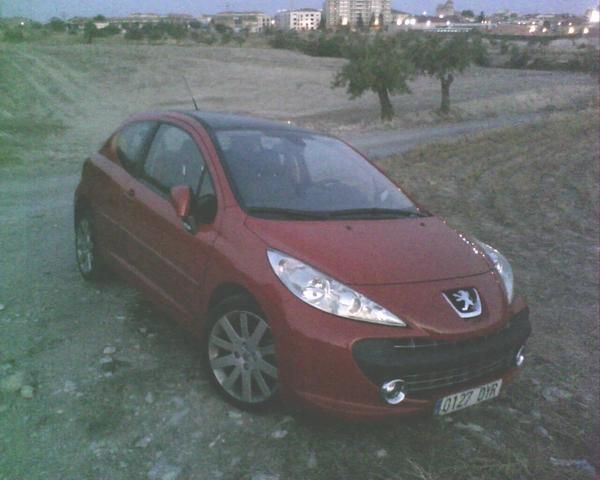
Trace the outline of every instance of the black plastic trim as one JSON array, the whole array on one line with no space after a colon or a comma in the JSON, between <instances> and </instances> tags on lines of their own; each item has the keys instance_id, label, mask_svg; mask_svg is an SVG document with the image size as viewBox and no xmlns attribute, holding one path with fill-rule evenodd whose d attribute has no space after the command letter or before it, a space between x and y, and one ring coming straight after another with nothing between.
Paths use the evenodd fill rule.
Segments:
<instances>
[{"instance_id":1,"label":"black plastic trim","mask_svg":"<svg viewBox=\"0 0 600 480\"><path fill-rule=\"evenodd\" d=\"M531 326L529 320L529 309L525 308L513 317L503 329L482 337L454 342L414 339L419 342L412 346L403 339L367 339L356 342L352 349L354 359L364 374L372 381L378 385L385 381L407 375L426 374L432 372L448 371L454 368L466 367L473 368L492 359L504 357L523 346L531 333Z\"/></svg>"}]
</instances>

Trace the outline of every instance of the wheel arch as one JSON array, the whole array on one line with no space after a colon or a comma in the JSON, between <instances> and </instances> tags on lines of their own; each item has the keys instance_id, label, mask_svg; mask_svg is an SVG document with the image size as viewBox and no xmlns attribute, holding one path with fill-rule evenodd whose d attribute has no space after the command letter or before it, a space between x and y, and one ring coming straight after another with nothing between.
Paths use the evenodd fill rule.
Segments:
<instances>
[{"instance_id":1,"label":"wheel arch","mask_svg":"<svg viewBox=\"0 0 600 480\"><path fill-rule=\"evenodd\" d=\"M208 313L212 310L220 303L227 298L239 295L244 295L249 297L256 301L256 299L249 290L238 283L232 282L225 282L214 288L210 295L208 305Z\"/></svg>"},{"instance_id":2,"label":"wheel arch","mask_svg":"<svg viewBox=\"0 0 600 480\"><path fill-rule=\"evenodd\" d=\"M85 211L91 211L91 204L87 198L83 197L76 198L74 209L74 223L77 224L77 222L81 216Z\"/></svg>"}]
</instances>

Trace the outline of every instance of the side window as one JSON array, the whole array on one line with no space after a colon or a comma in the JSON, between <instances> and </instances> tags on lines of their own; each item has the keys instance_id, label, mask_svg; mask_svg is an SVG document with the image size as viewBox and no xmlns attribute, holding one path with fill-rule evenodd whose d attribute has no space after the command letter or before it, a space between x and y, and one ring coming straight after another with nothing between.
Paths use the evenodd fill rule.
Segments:
<instances>
[{"instance_id":1,"label":"side window","mask_svg":"<svg viewBox=\"0 0 600 480\"><path fill-rule=\"evenodd\" d=\"M134 174L140 173L140 169L145 156L148 150L149 144L157 125L156 122L145 121L133 123L126 126L118 133L116 144L117 154L124 168Z\"/></svg>"},{"instance_id":2,"label":"side window","mask_svg":"<svg viewBox=\"0 0 600 480\"><path fill-rule=\"evenodd\" d=\"M144 166L144 176L159 189L168 192L172 187L183 185L191 187L194 193L198 193L200 181L205 167L205 163L197 146L189 134L175 126L163 124L159 129L153 141Z\"/></svg>"}]
</instances>

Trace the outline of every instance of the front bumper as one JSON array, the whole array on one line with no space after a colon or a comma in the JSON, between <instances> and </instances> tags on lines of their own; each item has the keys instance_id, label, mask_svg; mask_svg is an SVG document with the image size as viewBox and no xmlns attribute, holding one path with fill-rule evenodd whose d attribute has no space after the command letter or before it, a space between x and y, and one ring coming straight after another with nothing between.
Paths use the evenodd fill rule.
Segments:
<instances>
[{"instance_id":1,"label":"front bumper","mask_svg":"<svg viewBox=\"0 0 600 480\"><path fill-rule=\"evenodd\" d=\"M506 315L510 320L501 323L503 327L470 334L457 339L432 341L429 335L409 329L392 329L339 318L319 311L294 299L281 303L272 298L266 313L269 318L294 318L283 330L277 329L277 354L280 365L281 392L283 399L299 406L347 419L374 420L413 414L432 414L436 400L441 397L501 378L506 386L520 371L515 364L516 352L526 341L531 331L527 308L522 298L517 298ZM381 384L389 379L402 378L397 375L412 375L413 384L404 401L397 405L388 405L380 395ZM429 345L422 348L393 348L400 345L405 346L413 344ZM430 387L418 389L417 385Z\"/></svg>"},{"instance_id":2,"label":"front bumper","mask_svg":"<svg viewBox=\"0 0 600 480\"><path fill-rule=\"evenodd\" d=\"M478 338L459 341L437 341L429 339L417 339L411 338L399 340L390 338L360 340L353 345L352 351L354 359L361 370L370 381L377 385L400 378L404 383L404 391L408 398L429 398L431 394L443 389L458 388L494 375L501 375L516 366L515 360L518 352L524 345L531 332L527 308L517 314L499 331Z\"/></svg>"}]
</instances>

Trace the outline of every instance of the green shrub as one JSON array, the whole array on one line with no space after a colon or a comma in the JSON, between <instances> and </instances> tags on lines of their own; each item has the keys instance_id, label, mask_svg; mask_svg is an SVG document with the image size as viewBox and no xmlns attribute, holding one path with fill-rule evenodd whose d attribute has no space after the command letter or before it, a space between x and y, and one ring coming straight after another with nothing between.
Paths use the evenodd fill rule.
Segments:
<instances>
[{"instance_id":1,"label":"green shrub","mask_svg":"<svg viewBox=\"0 0 600 480\"><path fill-rule=\"evenodd\" d=\"M15 43L25 42L25 37L24 33L23 28L19 27L8 28L8 29L4 31L4 40L8 42Z\"/></svg>"}]
</instances>

